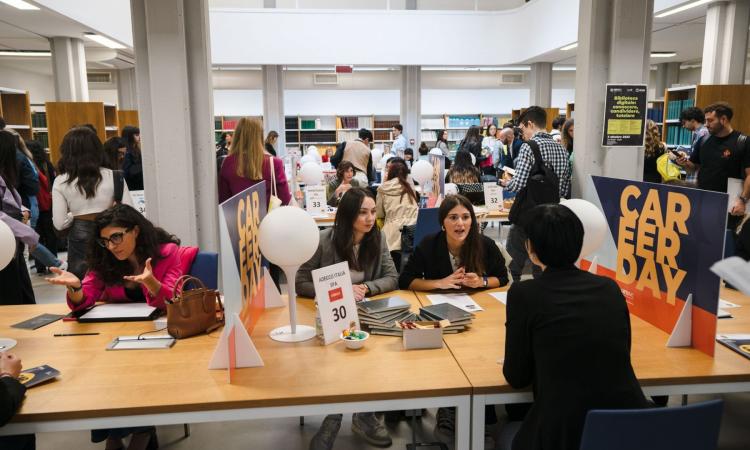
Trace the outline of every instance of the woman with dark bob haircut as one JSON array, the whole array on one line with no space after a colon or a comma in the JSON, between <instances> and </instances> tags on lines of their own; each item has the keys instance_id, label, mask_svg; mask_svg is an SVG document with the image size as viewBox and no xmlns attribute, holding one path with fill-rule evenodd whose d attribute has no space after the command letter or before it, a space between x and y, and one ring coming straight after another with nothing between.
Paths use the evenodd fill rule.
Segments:
<instances>
[{"instance_id":1,"label":"woman with dark bob haircut","mask_svg":"<svg viewBox=\"0 0 750 450\"><path fill-rule=\"evenodd\" d=\"M619 287L612 279L588 273L575 267L582 248L584 232L582 223L570 209L560 204L544 204L530 209L520 224L527 238L526 244L530 260L544 270L541 277L511 284L507 299L505 351L503 373L510 385L518 389L533 387L534 402L523 422L510 422L503 431L501 440L509 441L518 429L512 444L512 449L564 449L579 448L586 414L590 409L619 409L644 408L650 406L642 392L631 365L630 356L631 331L628 307Z\"/></svg>"}]
</instances>

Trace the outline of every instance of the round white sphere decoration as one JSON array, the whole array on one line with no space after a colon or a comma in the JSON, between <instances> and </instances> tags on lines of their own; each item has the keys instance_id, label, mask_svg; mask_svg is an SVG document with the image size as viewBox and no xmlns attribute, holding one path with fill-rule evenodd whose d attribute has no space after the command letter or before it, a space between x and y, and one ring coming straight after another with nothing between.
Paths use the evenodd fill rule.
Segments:
<instances>
[{"instance_id":1,"label":"round white sphere decoration","mask_svg":"<svg viewBox=\"0 0 750 450\"><path fill-rule=\"evenodd\" d=\"M309 146L307 149L306 155L310 155L313 159L319 163L323 162L322 161L322 158L319 152L317 147L313 145Z\"/></svg>"},{"instance_id":2,"label":"round white sphere decoration","mask_svg":"<svg viewBox=\"0 0 750 450\"><path fill-rule=\"evenodd\" d=\"M438 148L432 148L429 152L430 155L444 156L442 150L441 150Z\"/></svg>"},{"instance_id":3,"label":"round white sphere decoration","mask_svg":"<svg viewBox=\"0 0 750 450\"><path fill-rule=\"evenodd\" d=\"M412 178L417 181L421 185L423 185L432 178L433 172L433 168L431 164L426 161L420 160L415 163L412 167L411 172Z\"/></svg>"},{"instance_id":4,"label":"round white sphere decoration","mask_svg":"<svg viewBox=\"0 0 750 450\"><path fill-rule=\"evenodd\" d=\"M378 164L382 158L383 157L383 153L382 149L378 148L374 148L376 149L371 150L371 155L372 161Z\"/></svg>"},{"instance_id":5,"label":"round white sphere decoration","mask_svg":"<svg viewBox=\"0 0 750 450\"><path fill-rule=\"evenodd\" d=\"M259 246L264 257L284 270L286 276L289 302L290 325L274 329L268 334L272 339L282 342L298 342L310 339L315 336L315 328L305 325L297 325L296 314L296 304L295 277L300 265L310 259L318 248L319 240L319 231L313 218L303 209L289 205L274 209L268 213L261 222L259 229Z\"/></svg>"},{"instance_id":6,"label":"round white sphere decoration","mask_svg":"<svg viewBox=\"0 0 750 450\"><path fill-rule=\"evenodd\" d=\"M305 154L307 155L302 156L299 160L300 165L303 165L309 162L316 163L317 163L317 161L314 156L310 154Z\"/></svg>"},{"instance_id":7,"label":"round white sphere decoration","mask_svg":"<svg viewBox=\"0 0 750 450\"><path fill-rule=\"evenodd\" d=\"M563 200L561 204L573 211L583 224L584 232L583 243L580 258L587 256L597 251L604 241L608 227L606 219L601 210L592 203L582 199L571 199L567 200Z\"/></svg>"},{"instance_id":8,"label":"round white sphere decoration","mask_svg":"<svg viewBox=\"0 0 750 450\"><path fill-rule=\"evenodd\" d=\"M303 164L300 171L300 175L303 181L307 185L319 185L323 178L323 171L320 165L315 162L308 161Z\"/></svg>"},{"instance_id":9,"label":"round white sphere decoration","mask_svg":"<svg viewBox=\"0 0 750 450\"><path fill-rule=\"evenodd\" d=\"M457 185L454 183L445 183L444 187L446 196L451 195L457 195L458 193Z\"/></svg>"},{"instance_id":10,"label":"round white sphere decoration","mask_svg":"<svg viewBox=\"0 0 750 450\"><path fill-rule=\"evenodd\" d=\"M1 221L0 222L0 270L4 269L13 259L15 257L16 249L16 240L12 231L8 225Z\"/></svg>"}]
</instances>

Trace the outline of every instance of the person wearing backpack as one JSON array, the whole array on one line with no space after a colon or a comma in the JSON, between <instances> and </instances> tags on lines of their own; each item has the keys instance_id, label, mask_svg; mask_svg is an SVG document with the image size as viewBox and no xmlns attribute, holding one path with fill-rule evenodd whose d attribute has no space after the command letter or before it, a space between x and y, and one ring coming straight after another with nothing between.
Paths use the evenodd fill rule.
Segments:
<instances>
[{"instance_id":1,"label":"person wearing backpack","mask_svg":"<svg viewBox=\"0 0 750 450\"><path fill-rule=\"evenodd\" d=\"M510 181L502 180L501 184L509 191L517 194L509 215L511 225L506 245L506 249L511 257L509 268L513 281L520 281L524 266L529 259L526 247L527 236L518 226L525 212L539 204L558 203L561 197L568 197L570 193L571 171L568 152L545 130L547 115L545 110L538 106L531 106L522 113L518 122L524 142L520 148L518 157L515 163L515 175ZM541 268L532 264L532 271L535 278L541 274Z\"/></svg>"}]
</instances>

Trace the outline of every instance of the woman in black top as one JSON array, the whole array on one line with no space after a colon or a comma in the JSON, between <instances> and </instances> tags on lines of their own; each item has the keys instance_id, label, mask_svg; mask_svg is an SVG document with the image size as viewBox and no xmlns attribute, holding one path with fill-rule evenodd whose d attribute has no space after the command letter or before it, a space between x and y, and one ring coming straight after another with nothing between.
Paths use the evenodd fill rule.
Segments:
<instances>
[{"instance_id":1,"label":"woman in black top","mask_svg":"<svg viewBox=\"0 0 750 450\"><path fill-rule=\"evenodd\" d=\"M12 354L0 352L0 427L4 426L13 417L20 407L25 395L26 387L22 384L18 380L22 367L21 360ZM35 449L35 434L25 435L4 436L0 437L0 448L4 449L25 450L31 450Z\"/></svg>"},{"instance_id":2,"label":"woman in black top","mask_svg":"<svg viewBox=\"0 0 750 450\"><path fill-rule=\"evenodd\" d=\"M448 195L442 203L439 210L439 220L443 230L435 234L425 237L419 244L405 266L399 278L399 285L401 289L425 291L437 289L493 288L505 285L509 282L504 258L494 241L480 233L479 225L470 202L466 197L459 195Z\"/></svg>"},{"instance_id":3,"label":"woman in black top","mask_svg":"<svg viewBox=\"0 0 750 450\"><path fill-rule=\"evenodd\" d=\"M275 147L279 136L278 132L272 130L268 134L265 140L264 148L267 153L273 156L277 155L276 149Z\"/></svg>"},{"instance_id":4,"label":"woman in black top","mask_svg":"<svg viewBox=\"0 0 750 450\"><path fill-rule=\"evenodd\" d=\"M657 169L656 160L663 155L666 149L660 137L659 131L657 126L652 120L648 120L646 124L646 128L644 152L644 163L643 182L662 183L662 178Z\"/></svg>"},{"instance_id":5,"label":"woman in black top","mask_svg":"<svg viewBox=\"0 0 750 450\"><path fill-rule=\"evenodd\" d=\"M124 126L122 133L122 139L125 141L127 148L124 158L122 168L125 180L130 191L144 190L143 179L142 152L141 149L140 132L139 128L132 126Z\"/></svg>"},{"instance_id":6,"label":"woman in black top","mask_svg":"<svg viewBox=\"0 0 750 450\"><path fill-rule=\"evenodd\" d=\"M644 408L650 406L641 390L630 361L631 332L628 307L619 287L613 280L580 270L574 265L581 251L584 231L580 220L570 209L558 204L539 205L528 211L520 225L528 238L526 245L531 261L544 269L540 278L513 283L508 293L505 350L503 373L510 386L519 389L533 386L534 402L513 441L512 450L533 449L578 449L586 415L590 409L611 409Z\"/></svg>"},{"instance_id":7,"label":"woman in black top","mask_svg":"<svg viewBox=\"0 0 750 450\"><path fill-rule=\"evenodd\" d=\"M475 156L475 165L478 169L480 164L488 155L482 156L482 151L481 144L482 140L481 131L478 126L471 126L468 130L464 138L459 145L458 152L467 151Z\"/></svg>"}]
</instances>

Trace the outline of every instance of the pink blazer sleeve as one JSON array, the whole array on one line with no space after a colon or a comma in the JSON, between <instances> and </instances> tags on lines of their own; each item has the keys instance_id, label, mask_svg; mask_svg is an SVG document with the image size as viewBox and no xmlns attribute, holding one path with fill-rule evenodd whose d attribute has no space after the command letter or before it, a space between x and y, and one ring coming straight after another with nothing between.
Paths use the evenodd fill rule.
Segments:
<instances>
[{"instance_id":1,"label":"pink blazer sleeve","mask_svg":"<svg viewBox=\"0 0 750 450\"><path fill-rule=\"evenodd\" d=\"M83 300L77 304L72 302L66 289L66 297L68 305L72 311L77 311L87 309L93 306L97 300L101 299L106 287L104 283L95 271L89 270L86 274L82 282Z\"/></svg>"},{"instance_id":2,"label":"pink blazer sleeve","mask_svg":"<svg viewBox=\"0 0 750 450\"><path fill-rule=\"evenodd\" d=\"M171 298L173 289L177 280L183 275L183 269L180 254L176 244L171 243L163 246L161 250L163 258L158 262L154 268L154 276L161 284L161 289L155 295L151 295L145 287L143 287L146 298L148 304L163 310L166 308L166 300Z\"/></svg>"},{"instance_id":3,"label":"pink blazer sleeve","mask_svg":"<svg viewBox=\"0 0 750 450\"><path fill-rule=\"evenodd\" d=\"M283 161L280 158L274 157L272 159L274 165L274 169L276 181L276 188L279 199L281 200L283 205L288 205L291 199L291 194L286 177L284 165Z\"/></svg>"}]
</instances>

